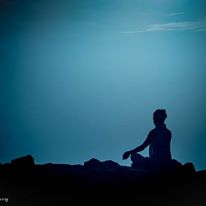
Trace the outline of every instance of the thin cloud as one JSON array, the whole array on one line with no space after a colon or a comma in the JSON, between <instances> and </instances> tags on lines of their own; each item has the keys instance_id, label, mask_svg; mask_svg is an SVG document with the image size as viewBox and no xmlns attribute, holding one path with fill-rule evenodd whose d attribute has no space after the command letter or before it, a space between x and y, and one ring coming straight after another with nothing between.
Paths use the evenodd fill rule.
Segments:
<instances>
[{"instance_id":1,"label":"thin cloud","mask_svg":"<svg viewBox=\"0 0 206 206\"><path fill-rule=\"evenodd\" d=\"M187 31L185 30L192 31L204 31L206 28L206 18L204 18L197 21L188 21L174 22L159 24L154 24L148 25L144 30L143 28L142 32L146 32L163 31Z\"/></svg>"},{"instance_id":2,"label":"thin cloud","mask_svg":"<svg viewBox=\"0 0 206 206\"><path fill-rule=\"evenodd\" d=\"M171 13L164 15L167 16L175 16L184 15L184 12L174 12L176 13Z\"/></svg>"},{"instance_id":3,"label":"thin cloud","mask_svg":"<svg viewBox=\"0 0 206 206\"><path fill-rule=\"evenodd\" d=\"M139 32L137 31L124 31L119 33L126 34L134 34Z\"/></svg>"},{"instance_id":4,"label":"thin cloud","mask_svg":"<svg viewBox=\"0 0 206 206\"><path fill-rule=\"evenodd\" d=\"M206 30L206 17L205 17L195 21L184 21L174 22L155 24L151 24L146 26L145 28L132 31L122 32L121 33L129 34L133 34L143 32L160 32L177 31L190 31L201 32L205 32Z\"/></svg>"},{"instance_id":5,"label":"thin cloud","mask_svg":"<svg viewBox=\"0 0 206 206\"><path fill-rule=\"evenodd\" d=\"M202 28L195 31L199 32L206 31L206 28Z\"/></svg>"}]
</instances>

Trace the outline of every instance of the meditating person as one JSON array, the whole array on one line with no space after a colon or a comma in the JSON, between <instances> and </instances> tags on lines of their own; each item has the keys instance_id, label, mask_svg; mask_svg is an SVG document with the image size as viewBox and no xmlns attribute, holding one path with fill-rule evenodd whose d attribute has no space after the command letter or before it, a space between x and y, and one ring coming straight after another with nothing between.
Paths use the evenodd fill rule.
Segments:
<instances>
[{"instance_id":1,"label":"meditating person","mask_svg":"<svg viewBox=\"0 0 206 206\"><path fill-rule=\"evenodd\" d=\"M132 163L132 167L138 168L141 169L154 169L167 168L174 163L172 160L170 147L171 139L171 132L166 126L164 122L167 117L166 111L163 109L157 109L153 114L153 119L155 126L155 128L150 131L145 141L139 146L132 150L128 151L123 154L123 159L127 159L130 155ZM149 157L144 157L137 153L145 149L148 145L149 147ZM177 162L176 159L175 162Z\"/></svg>"}]
</instances>

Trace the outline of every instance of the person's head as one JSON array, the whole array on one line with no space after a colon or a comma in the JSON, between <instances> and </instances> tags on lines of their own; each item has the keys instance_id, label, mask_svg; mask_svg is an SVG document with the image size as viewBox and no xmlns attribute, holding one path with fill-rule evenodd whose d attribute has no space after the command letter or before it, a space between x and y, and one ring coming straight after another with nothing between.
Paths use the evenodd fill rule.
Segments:
<instances>
[{"instance_id":1,"label":"person's head","mask_svg":"<svg viewBox=\"0 0 206 206\"><path fill-rule=\"evenodd\" d=\"M155 125L158 125L164 123L164 122L167 117L166 110L164 109L157 109L153 114L153 120Z\"/></svg>"}]
</instances>

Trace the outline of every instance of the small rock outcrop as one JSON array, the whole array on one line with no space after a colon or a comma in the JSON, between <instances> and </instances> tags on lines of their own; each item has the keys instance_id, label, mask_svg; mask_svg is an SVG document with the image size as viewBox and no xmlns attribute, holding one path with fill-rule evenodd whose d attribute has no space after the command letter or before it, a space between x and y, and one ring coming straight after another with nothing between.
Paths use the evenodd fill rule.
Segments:
<instances>
[{"instance_id":1,"label":"small rock outcrop","mask_svg":"<svg viewBox=\"0 0 206 206\"><path fill-rule=\"evenodd\" d=\"M87 168L93 168L108 169L113 169L121 166L117 163L111 160L107 160L102 162L100 160L93 158L88 161L84 162L84 166Z\"/></svg>"},{"instance_id":2,"label":"small rock outcrop","mask_svg":"<svg viewBox=\"0 0 206 206\"><path fill-rule=\"evenodd\" d=\"M15 159L11 161L11 164L12 168L19 169L26 169L33 168L35 164L34 159L31 155L25 155L27 156L20 157Z\"/></svg>"}]
</instances>

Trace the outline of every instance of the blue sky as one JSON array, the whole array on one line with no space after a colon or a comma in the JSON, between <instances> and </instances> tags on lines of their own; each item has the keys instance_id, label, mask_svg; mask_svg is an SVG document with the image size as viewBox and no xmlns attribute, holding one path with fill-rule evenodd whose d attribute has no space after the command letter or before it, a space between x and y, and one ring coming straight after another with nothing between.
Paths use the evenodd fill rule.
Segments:
<instances>
[{"instance_id":1,"label":"blue sky","mask_svg":"<svg viewBox=\"0 0 206 206\"><path fill-rule=\"evenodd\" d=\"M130 161L122 161L121 156L123 152L140 144L153 127L152 118L153 111L158 108L166 108L168 115L167 124L173 133L172 148L173 157L182 162L192 161L198 169L206 168L205 160L206 130L204 123L206 119L205 79L206 73L205 69L206 63L205 55L206 51L206 1L166 0L149 1L145 0L94 0L26 1L8 0L0 2L1 28L0 41L2 58L0 70L1 120L1 134L0 143L2 147L0 158L0 162L6 162L16 157L31 153L38 163L57 162L74 164L83 162L93 157L103 160L110 159L129 166ZM147 150L141 154L147 155Z\"/></svg>"}]
</instances>

